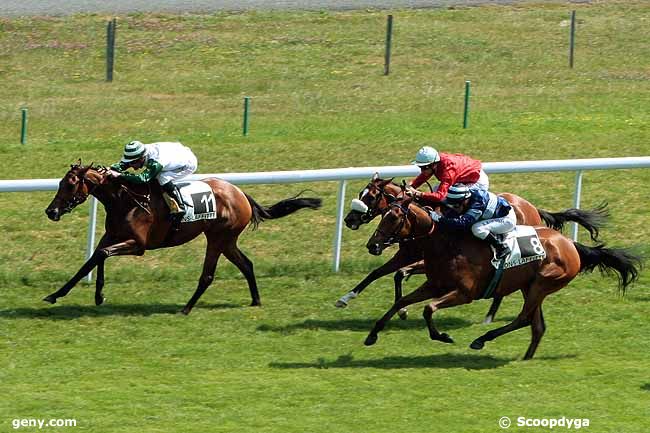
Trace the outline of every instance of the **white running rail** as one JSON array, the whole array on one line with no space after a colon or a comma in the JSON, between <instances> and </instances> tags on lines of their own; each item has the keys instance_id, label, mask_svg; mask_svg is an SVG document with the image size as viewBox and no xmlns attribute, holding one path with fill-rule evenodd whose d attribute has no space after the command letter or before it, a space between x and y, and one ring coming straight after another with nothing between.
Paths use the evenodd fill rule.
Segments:
<instances>
[{"instance_id":1,"label":"white running rail","mask_svg":"<svg viewBox=\"0 0 650 433\"><path fill-rule=\"evenodd\" d=\"M399 177L412 177L419 174L419 169L413 165L401 166L355 167L346 168L245 173L221 173L193 175L188 179L196 180L208 177L217 177L238 185L251 184L268 184L334 181L340 182L337 196L336 219L333 256L333 271L338 272L340 268L340 256L342 237L343 220L346 203L345 199L347 180L370 179L376 171L382 178ZM561 160L519 161L483 163L484 170L490 174L544 172L575 171L574 207L579 209L580 205L583 172L587 170L601 170L650 168L650 156L638 157L608 158ZM30 180L0 180L0 192L57 191L59 179L32 179ZM94 250L97 203L93 197L91 204L86 256L88 259ZM577 240L578 226L574 224L572 238ZM88 282L92 278L89 273Z\"/></svg>"}]
</instances>

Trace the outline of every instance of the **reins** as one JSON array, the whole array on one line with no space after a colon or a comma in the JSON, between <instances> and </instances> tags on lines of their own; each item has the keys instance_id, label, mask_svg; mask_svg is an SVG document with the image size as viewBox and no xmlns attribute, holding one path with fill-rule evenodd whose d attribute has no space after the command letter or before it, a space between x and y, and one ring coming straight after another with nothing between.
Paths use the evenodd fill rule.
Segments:
<instances>
[{"instance_id":1,"label":"reins","mask_svg":"<svg viewBox=\"0 0 650 433\"><path fill-rule=\"evenodd\" d=\"M142 194L136 193L129 188L125 185L121 183L119 186L121 190L127 193L133 202L150 215L151 215L151 211L147 208L150 202L151 191L150 186L151 185L147 184L148 190L148 194Z\"/></svg>"}]
</instances>

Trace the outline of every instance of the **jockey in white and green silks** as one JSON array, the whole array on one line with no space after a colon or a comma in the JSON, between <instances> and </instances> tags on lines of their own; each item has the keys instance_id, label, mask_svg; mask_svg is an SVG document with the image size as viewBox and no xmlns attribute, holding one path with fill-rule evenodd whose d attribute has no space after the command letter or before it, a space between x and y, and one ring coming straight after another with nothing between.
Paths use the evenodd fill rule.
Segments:
<instances>
[{"instance_id":1,"label":"jockey in white and green silks","mask_svg":"<svg viewBox=\"0 0 650 433\"><path fill-rule=\"evenodd\" d=\"M180 221L184 215L186 209L179 190L173 181L177 181L195 172L197 168L197 158L189 148L178 142L159 142L148 144L144 144L139 141L132 141L125 145L123 156L120 162L114 164L110 167L115 173L111 177L118 177L129 182L140 184L148 182L155 178L168 195L177 202L179 210L171 216L176 222ZM145 167L141 173L137 174L127 172L127 168L139 169Z\"/></svg>"}]
</instances>

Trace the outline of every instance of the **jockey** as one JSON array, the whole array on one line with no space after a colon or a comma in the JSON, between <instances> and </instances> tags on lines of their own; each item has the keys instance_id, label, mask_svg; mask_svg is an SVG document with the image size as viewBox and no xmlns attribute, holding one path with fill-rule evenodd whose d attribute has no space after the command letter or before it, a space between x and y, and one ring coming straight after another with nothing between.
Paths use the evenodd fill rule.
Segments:
<instances>
[{"instance_id":1,"label":"jockey","mask_svg":"<svg viewBox=\"0 0 650 433\"><path fill-rule=\"evenodd\" d=\"M178 142L159 142L148 144L144 144L139 141L132 141L124 146L123 159L110 167L112 171L109 175L114 178L121 178L128 182L139 184L146 183L156 178L164 191L178 204L178 210L171 210L171 218L176 223L180 222L186 212L186 208L181 196L180 190L172 181L177 181L195 172L197 168L197 159L190 149ZM145 167L139 175L127 172L127 168L139 169Z\"/></svg>"},{"instance_id":2,"label":"jockey","mask_svg":"<svg viewBox=\"0 0 650 433\"><path fill-rule=\"evenodd\" d=\"M417 152L416 157L412 164L420 167L421 173L416 178L412 180L407 188L408 195L427 202L442 202L445 198L449 189L452 185L461 184L465 185L471 190L479 189L487 191L489 187L489 181L487 174L483 171L481 162L461 154L440 153L430 146L424 146ZM435 191L424 193L416 190L433 176L437 177L440 182Z\"/></svg>"},{"instance_id":3,"label":"jockey","mask_svg":"<svg viewBox=\"0 0 650 433\"><path fill-rule=\"evenodd\" d=\"M500 260L505 258L512 252L501 236L515 229L517 220L514 210L505 199L485 190L477 189L472 190L465 185L453 185L449 190L444 203L458 213L458 217L447 217L431 211L432 219L438 224L442 226L464 230L471 228L472 233L477 237L488 241L496 250L496 258Z\"/></svg>"}]
</instances>

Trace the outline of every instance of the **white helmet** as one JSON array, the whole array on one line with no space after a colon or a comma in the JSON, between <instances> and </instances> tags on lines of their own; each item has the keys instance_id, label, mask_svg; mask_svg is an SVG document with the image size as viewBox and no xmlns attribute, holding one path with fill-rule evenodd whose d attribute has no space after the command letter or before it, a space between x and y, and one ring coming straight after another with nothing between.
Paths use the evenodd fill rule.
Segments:
<instances>
[{"instance_id":1,"label":"white helmet","mask_svg":"<svg viewBox=\"0 0 650 433\"><path fill-rule=\"evenodd\" d=\"M414 165L421 166L425 166L430 164L435 163L440 161L440 157L438 152L433 148L429 146L425 146L418 150L416 155L415 160L411 162Z\"/></svg>"},{"instance_id":2,"label":"white helmet","mask_svg":"<svg viewBox=\"0 0 650 433\"><path fill-rule=\"evenodd\" d=\"M448 191L445 201L447 203L458 203L471 196L471 192L467 186L461 184L457 184L451 186Z\"/></svg>"},{"instance_id":3,"label":"white helmet","mask_svg":"<svg viewBox=\"0 0 650 433\"><path fill-rule=\"evenodd\" d=\"M123 155L122 162L130 162L138 159L143 156L145 152L145 148L143 143L139 141L132 141L125 145Z\"/></svg>"}]
</instances>

